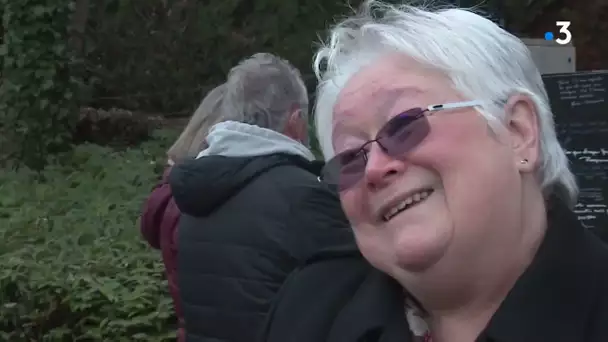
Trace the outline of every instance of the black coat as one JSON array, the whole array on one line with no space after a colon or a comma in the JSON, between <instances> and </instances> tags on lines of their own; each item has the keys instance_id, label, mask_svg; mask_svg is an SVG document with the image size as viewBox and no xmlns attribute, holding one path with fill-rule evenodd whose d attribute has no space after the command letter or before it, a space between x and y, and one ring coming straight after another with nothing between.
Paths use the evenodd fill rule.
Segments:
<instances>
[{"instance_id":1,"label":"black coat","mask_svg":"<svg viewBox=\"0 0 608 342\"><path fill-rule=\"evenodd\" d=\"M574 214L564 206L554 202L549 215L549 228L533 262L515 284L476 342L608 342L608 248L592 233L581 227ZM318 255L292 275L284 287L269 316L262 340L269 342L404 342L413 341L404 314L404 291L396 282L369 266L356 251L343 249Z\"/></svg>"},{"instance_id":2,"label":"black coat","mask_svg":"<svg viewBox=\"0 0 608 342\"><path fill-rule=\"evenodd\" d=\"M325 249L344 248L353 249L355 245L351 230L342 210L337 195L317 180L321 164L286 154L275 154L266 156L240 157L207 156L175 166L170 176L170 182L176 203L183 213L178 228L178 279L188 342L211 341L254 342L259 334L271 304L288 275L306 260Z\"/></svg>"}]
</instances>

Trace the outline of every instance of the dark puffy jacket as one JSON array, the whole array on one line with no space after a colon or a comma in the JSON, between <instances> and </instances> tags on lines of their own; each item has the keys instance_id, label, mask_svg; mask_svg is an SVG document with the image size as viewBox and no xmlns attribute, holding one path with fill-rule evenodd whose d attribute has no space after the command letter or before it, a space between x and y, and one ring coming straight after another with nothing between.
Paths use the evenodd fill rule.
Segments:
<instances>
[{"instance_id":1,"label":"dark puffy jacket","mask_svg":"<svg viewBox=\"0 0 608 342\"><path fill-rule=\"evenodd\" d=\"M172 192L167 180L171 168L167 168L160 183L154 188L144 204L140 222L141 233L147 241L153 248L160 249L168 280L169 288L174 304L175 309L179 324L178 337L178 341L181 342L185 340L183 328L183 320L179 296L179 289L177 285L177 229L180 213L173 199Z\"/></svg>"},{"instance_id":2,"label":"dark puffy jacket","mask_svg":"<svg viewBox=\"0 0 608 342\"><path fill-rule=\"evenodd\" d=\"M257 341L272 302L289 274L311 256L323 250L340 246L355 247L354 238L343 212L337 195L318 180L320 164L290 153L263 154L263 150L280 151L281 141L272 144L243 138L243 146L238 145L239 138L227 137L228 149L218 148L223 155L234 153L242 156L209 155L177 165L169 177L176 203L182 212L179 228L179 240L178 273L188 342L211 341L252 342ZM210 150L214 149L216 129L210 136Z\"/></svg>"}]
</instances>

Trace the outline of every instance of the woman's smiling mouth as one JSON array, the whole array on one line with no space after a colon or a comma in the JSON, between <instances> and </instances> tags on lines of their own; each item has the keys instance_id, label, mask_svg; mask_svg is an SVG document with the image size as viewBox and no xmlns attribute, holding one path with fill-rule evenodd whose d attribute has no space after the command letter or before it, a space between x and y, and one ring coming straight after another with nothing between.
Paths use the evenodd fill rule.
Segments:
<instances>
[{"instance_id":1,"label":"woman's smiling mouth","mask_svg":"<svg viewBox=\"0 0 608 342\"><path fill-rule=\"evenodd\" d=\"M402 212L417 205L421 203L429 197L434 191L432 188L426 188L417 191L406 198L402 200L400 200L396 203L389 206L381 211L381 217L382 221L387 222Z\"/></svg>"}]
</instances>

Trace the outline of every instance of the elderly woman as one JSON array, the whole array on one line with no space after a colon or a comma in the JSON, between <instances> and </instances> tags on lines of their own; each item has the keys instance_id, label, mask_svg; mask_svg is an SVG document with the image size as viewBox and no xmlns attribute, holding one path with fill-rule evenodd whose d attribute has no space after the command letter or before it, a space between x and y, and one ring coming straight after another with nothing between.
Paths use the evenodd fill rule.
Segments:
<instances>
[{"instance_id":1,"label":"elderly woman","mask_svg":"<svg viewBox=\"0 0 608 342\"><path fill-rule=\"evenodd\" d=\"M571 210L577 199L577 186L566 157L556 137L552 115L543 82L524 43L482 16L460 9L431 10L407 6L396 7L368 1L361 12L334 27L328 44L321 48L314 63L320 78L316 108L317 132L327 162L323 179L337 187L344 210L352 225L361 254L375 268L390 278L365 269L354 253L328 253L309 262L284 290L267 327L266 341L400 341L468 342L477 341L526 342L608 342L608 249L595 236L581 227Z\"/></svg>"}]
</instances>

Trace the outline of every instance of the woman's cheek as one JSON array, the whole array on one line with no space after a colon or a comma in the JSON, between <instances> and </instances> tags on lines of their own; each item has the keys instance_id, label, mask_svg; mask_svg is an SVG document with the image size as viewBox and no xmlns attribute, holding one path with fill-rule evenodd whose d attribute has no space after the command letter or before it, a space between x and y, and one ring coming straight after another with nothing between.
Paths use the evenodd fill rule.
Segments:
<instances>
[{"instance_id":1,"label":"woman's cheek","mask_svg":"<svg viewBox=\"0 0 608 342\"><path fill-rule=\"evenodd\" d=\"M369 221L367 218L369 210L369 206L365 199L365 195L362 190L356 187L340 193L340 197L343 209L347 217L352 225L356 224Z\"/></svg>"}]
</instances>

